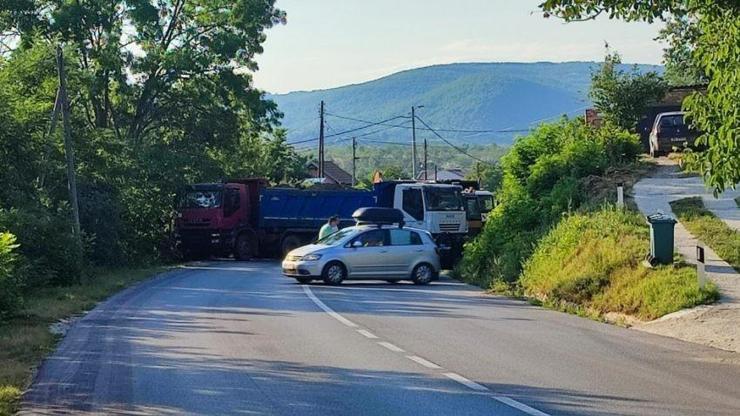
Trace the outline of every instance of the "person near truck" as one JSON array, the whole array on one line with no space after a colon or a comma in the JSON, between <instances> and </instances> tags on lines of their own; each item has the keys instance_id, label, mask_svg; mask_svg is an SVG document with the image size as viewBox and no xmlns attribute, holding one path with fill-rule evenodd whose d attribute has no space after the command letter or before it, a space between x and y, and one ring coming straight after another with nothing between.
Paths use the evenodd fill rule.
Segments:
<instances>
[{"instance_id":1,"label":"person near truck","mask_svg":"<svg viewBox=\"0 0 740 416\"><path fill-rule=\"evenodd\" d=\"M327 223L326 223L320 228L319 235L319 240L324 238L339 231L338 224L339 224L339 220L338 216L334 215L334 216L330 217Z\"/></svg>"}]
</instances>

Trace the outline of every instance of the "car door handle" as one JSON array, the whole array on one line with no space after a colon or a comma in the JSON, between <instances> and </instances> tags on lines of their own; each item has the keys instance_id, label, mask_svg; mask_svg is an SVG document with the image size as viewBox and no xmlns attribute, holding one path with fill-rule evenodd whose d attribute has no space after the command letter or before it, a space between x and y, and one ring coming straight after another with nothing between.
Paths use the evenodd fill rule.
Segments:
<instances>
[{"instance_id":1,"label":"car door handle","mask_svg":"<svg viewBox=\"0 0 740 416\"><path fill-rule=\"evenodd\" d=\"M419 249L415 250L415 252L420 253L424 251L423 249Z\"/></svg>"},{"instance_id":2,"label":"car door handle","mask_svg":"<svg viewBox=\"0 0 740 416\"><path fill-rule=\"evenodd\" d=\"M380 253L386 253L389 251L387 250L380 250Z\"/></svg>"}]
</instances>

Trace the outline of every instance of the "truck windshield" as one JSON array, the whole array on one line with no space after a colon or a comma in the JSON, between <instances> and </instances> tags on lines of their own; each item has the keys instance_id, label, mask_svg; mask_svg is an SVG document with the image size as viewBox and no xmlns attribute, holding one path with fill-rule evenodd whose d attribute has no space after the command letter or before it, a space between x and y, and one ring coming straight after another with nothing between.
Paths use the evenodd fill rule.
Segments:
<instances>
[{"instance_id":1,"label":"truck windshield","mask_svg":"<svg viewBox=\"0 0 740 416\"><path fill-rule=\"evenodd\" d=\"M458 188L450 187L434 187L430 186L424 188L426 207L428 211L460 211L464 209L463 206L461 193Z\"/></svg>"},{"instance_id":2,"label":"truck windshield","mask_svg":"<svg viewBox=\"0 0 740 416\"><path fill-rule=\"evenodd\" d=\"M492 195L478 195L478 199L480 207L482 213L487 213L493 210L494 206L493 197Z\"/></svg>"},{"instance_id":3,"label":"truck windshield","mask_svg":"<svg viewBox=\"0 0 740 416\"><path fill-rule=\"evenodd\" d=\"M475 196L471 197L467 196L465 199L466 204L467 220L481 220L481 211L478 200Z\"/></svg>"},{"instance_id":4,"label":"truck windshield","mask_svg":"<svg viewBox=\"0 0 740 416\"><path fill-rule=\"evenodd\" d=\"M201 191L190 191L184 194L180 202L180 208L185 209L219 208L222 203L222 191L216 190L203 190Z\"/></svg>"}]
</instances>

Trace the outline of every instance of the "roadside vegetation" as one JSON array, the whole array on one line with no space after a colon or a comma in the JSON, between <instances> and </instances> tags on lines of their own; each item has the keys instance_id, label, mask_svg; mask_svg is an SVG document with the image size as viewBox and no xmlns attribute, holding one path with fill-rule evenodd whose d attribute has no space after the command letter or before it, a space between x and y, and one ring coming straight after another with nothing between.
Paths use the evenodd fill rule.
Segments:
<instances>
[{"instance_id":1,"label":"roadside vegetation","mask_svg":"<svg viewBox=\"0 0 740 416\"><path fill-rule=\"evenodd\" d=\"M735 269L740 273L740 233L730 228L727 224L704 207L702 199L698 197L692 197L671 202L672 211L691 234L706 244Z\"/></svg>"},{"instance_id":2,"label":"roadside vegetation","mask_svg":"<svg viewBox=\"0 0 740 416\"><path fill-rule=\"evenodd\" d=\"M575 311L592 316L602 316L612 312L633 316L645 320L651 320L677 310L715 301L719 297L714 285L708 285L703 289L699 288L695 267L681 263L658 267L653 269L642 266L641 261L649 250L649 231L642 216L633 211L604 206L598 210L568 215L544 237L539 241L533 254L525 263L520 282L525 294L555 308Z\"/></svg>"}]
</instances>

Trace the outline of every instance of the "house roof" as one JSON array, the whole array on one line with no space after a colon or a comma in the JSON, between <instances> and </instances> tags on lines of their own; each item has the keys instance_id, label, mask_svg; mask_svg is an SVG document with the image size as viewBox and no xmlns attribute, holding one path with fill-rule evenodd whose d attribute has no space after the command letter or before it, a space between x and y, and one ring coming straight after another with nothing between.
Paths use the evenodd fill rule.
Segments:
<instances>
[{"instance_id":1,"label":"house roof","mask_svg":"<svg viewBox=\"0 0 740 416\"><path fill-rule=\"evenodd\" d=\"M459 180L465 180L465 174L462 169L454 168L449 169L438 169L436 175L436 179L440 181ZM428 180L435 180L435 172L431 169L427 174ZM422 169L417 175L417 180L424 180L424 172Z\"/></svg>"},{"instance_id":2,"label":"house roof","mask_svg":"<svg viewBox=\"0 0 740 416\"><path fill-rule=\"evenodd\" d=\"M335 163L327 160L328 161L324 161L324 175L329 178L340 184L352 184L352 175L345 171ZM309 167L314 167L312 168L318 169L318 163L313 161L309 163Z\"/></svg>"}]
</instances>

